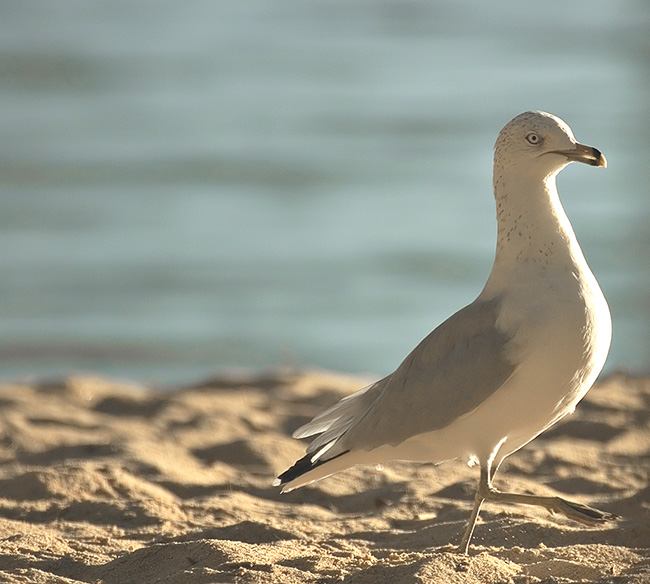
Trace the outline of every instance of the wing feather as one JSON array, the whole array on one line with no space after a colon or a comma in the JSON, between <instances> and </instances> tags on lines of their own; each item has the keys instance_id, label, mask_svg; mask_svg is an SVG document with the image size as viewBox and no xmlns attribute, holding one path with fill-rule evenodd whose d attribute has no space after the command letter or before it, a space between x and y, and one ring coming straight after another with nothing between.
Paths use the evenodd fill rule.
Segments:
<instances>
[{"instance_id":1,"label":"wing feather","mask_svg":"<svg viewBox=\"0 0 650 584\"><path fill-rule=\"evenodd\" d=\"M512 337L497 326L500 302L498 298L485 301L479 299L453 315L425 338L407 357L396 371L388 378L388 382L361 418L342 436L340 448L369 450L385 444L396 445L413 436L445 427L461 416L474 410L498 389L514 373L515 365L508 357L508 344Z\"/></svg>"},{"instance_id":2,"label":"wing feather","mask_svg":"<svg viewBox=\"0 0 650 584\"><path fill-rule=\"evenodd\" d=\"M445 427L461 416L474 410L500 387L513 373L515 366L508 358L508 344L513 335L504 333L497 325L500 302L498 298L486 300L479 299L451 316L424 339L406 358L394 373L346 397L294 432L293 437L302 438L318 435L306 449L313 463L329 459L350 450L370 450L386 444L396 446L411 437Z\"/></svg>"}]
</instances>

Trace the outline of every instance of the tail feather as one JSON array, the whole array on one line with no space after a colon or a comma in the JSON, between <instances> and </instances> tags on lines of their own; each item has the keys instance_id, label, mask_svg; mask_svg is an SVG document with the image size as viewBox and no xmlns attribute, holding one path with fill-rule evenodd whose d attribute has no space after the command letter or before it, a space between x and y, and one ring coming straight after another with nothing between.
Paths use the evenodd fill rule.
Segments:
<instances>
[{"instance_id":1,"label":"tail feather","mask_svg":"<svg viewBox=\"0 0 650 584\"><path fill-rule=\"evenodd\" d=\"M378 397L390 378L389 376L344 398L317 416L313 420L297 429L292 435L296 438L315 437L307 448L307 454L274 481L274 486L283 486L283 493L303 485L307 484L364 461L365 456L357 455L339 460L335 460L355 450L354 446L346 443L344 437L347 431L360 419ZM311 472L323 465L327 465L315 472Z\"/></svg>"},{"instance_id":2,"label":"tail feather","mask_svg":"<svg viewBox=\"0 0 650 584\"><path fill-rule=\"evenodd\" d=\"M323 433L346 423L357 415L359 408L359 402L363 401L363 396L377 384L371 384L343 398L339 401L313 418L311 421L295 430L292 435L295 438L300 439Z\"/></svg>"}]
</instances>

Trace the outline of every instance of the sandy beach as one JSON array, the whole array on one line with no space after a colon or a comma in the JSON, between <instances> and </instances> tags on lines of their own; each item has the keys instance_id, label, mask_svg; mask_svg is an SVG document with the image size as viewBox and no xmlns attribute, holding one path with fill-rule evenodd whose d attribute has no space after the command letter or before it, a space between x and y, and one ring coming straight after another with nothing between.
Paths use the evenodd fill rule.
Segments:
<instances>
[{"instance_id":1,"label":"sandy beach","mask_svg":"<svg viewBox=\"0 0 650 584\"><path fill-rule=\"evenodd\" d=\"M469 513L478 470L454 460L440 465L393 463L381 469L360 467L283 496L270 482L304 452L304 445L290 437L291 431L326 406L365 384L369 380L320 371L275 370L256 374L223 375L192 387L149 388L121 381L82 375L58 381L0 386L0 582L57 584L88 583L122 584L301 583L305 582L375 584L403 582L496 583L650 582L650 379L613 375L593 388L573 415L508 459L494 481L500 488L544 495L559 494L622 516L616 524L590 529L539 509L485 504L468 557L453 552Z\"/></svg>"}]
</instances>

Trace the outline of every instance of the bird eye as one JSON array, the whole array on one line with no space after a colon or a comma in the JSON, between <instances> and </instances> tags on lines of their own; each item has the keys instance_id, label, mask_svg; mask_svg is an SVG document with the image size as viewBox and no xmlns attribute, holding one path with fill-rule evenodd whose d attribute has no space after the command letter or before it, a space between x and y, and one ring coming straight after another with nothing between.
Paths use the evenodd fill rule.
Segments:
<instances>
[{"instance_id":1,"label":"bird eye","mask_svg":"<svg viewBox=\"0 0 650 584\"><path fill-rule=\"evenodd\" d=\"M541 142L541 138L540 137L537 133L531 132L526 137L526 139L530 144L535 145L539 144Z\"/></svg>"}]
</instances>

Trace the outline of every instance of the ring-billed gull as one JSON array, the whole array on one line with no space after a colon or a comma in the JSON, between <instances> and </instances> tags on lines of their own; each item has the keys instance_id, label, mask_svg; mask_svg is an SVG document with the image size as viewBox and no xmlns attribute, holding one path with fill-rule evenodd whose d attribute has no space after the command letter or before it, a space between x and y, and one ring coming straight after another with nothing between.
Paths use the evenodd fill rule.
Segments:
<instances>
[{"instance_id":1,"label":"ring-billed gull","mask_svg":"<svg viewBox=\"0 0 650 584\"><path fill-rule=\"evenodd\" d=\"M458 549L466 554L482 503L486 500L542 506L590 526L617 518L611 514L557 497L545 497L502 492L493 487L492 478L504 459L574 410L594 382L605 362L611 339L611 320L607 303L586 262L558 196L555 176L573 160L604 168L607 161L598 149L577 143L567 123L548 113L534 111L518 115L502 129L496 141L494 159L494 184L498 229L495 261L485 286L476 300L439 325L406 358L392 374L340 401L294 432L294 438L316 437L307 448L307 454L274 481L286 492L358 464L377 464L393 460L437 462L460 457L480 464L480 476L471 515Z\"/></svg>"}]
</instances>

